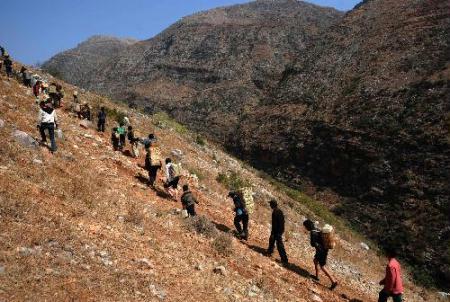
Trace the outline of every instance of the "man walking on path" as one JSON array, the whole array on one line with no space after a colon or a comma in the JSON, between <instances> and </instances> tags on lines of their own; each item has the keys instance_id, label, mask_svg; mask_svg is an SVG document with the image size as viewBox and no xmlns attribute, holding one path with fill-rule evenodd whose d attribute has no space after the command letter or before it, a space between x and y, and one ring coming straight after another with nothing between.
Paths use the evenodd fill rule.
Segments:
<instances>
[{"instance_id":1,"label":"man walking on path","mask_svg":"<svg viewBox=\"0 0 450 302\"><path fill-rule=\"evenodd\" d=\"M50 138L51 144L51 151L52 153L56 152L57 148L55 140L54 130L58 127L57 123L57 119L56 112L52 107L52 101L49 97L40 107L38 117L38 128L40 132L42 140L42 143L46 143L46 137L45 130L47 130Z\"/></svg>"},{"instance_id":2,"label":"man walking on path","mask_svg":"<svg viewBox=\"0 0 450 302\"><path fill-rule=\"evenodd\" d=\"M389 261L386 267L386 274L384 279L379 282L380 285L384 285L384 289L380 291L379 296L378 302L386 302L390 296L392 297L394 302L402 302L403 286L401 272L401 267L400 263L396 259L397 255L396 251L391 248L386 251L386 255Z\"/></svg>"},{"instance_id":3,"label":"man walking on path","mask_svg":"<svg viewBox=\"0 0 450 302\"><path fill-rule=\"evenodd\" d=\"M277 201L271 200L269 204L272 210L273 210L272 215L272 228L270 237L269 242L269 246L267 252L268 256L272 255L274 248L276 242L277 247L283 266L287 266L289 264L287 255L284 246L282 237L284 232L285 222L284 215L281 209L278 208Z\"/></svg>"},{"instance_id":4,"label":"man walking on path","mask_svg":"<svg viewBox=\"0 0 450 302\"><path fill-rule=\"evenodd\" d=\"M181 200L183 207L187 212L189 216L196 216L195 208L195 204L198 204L198 202L196 198L194 197L187 184L183 185L183 193L181 199Z\"/></svg>"},{"instance_id":5,"label":"man walking on path","mask_svg":"<svg viewBox=\"0 0 450 302\"><path fill-rule=\"evenodd\" d=\"M3 62L5 66L5 69L8 79L12 76L12 67L13 63L9 56L10 55L5 55L4 61Z\"/></svg>"},{"instance_id":6,"label":"man walking on path","mask_svg":"<svg viewBox=\"0 0 450 302\"><path fill-rule=\"evenodd\" d=\"M130 124L128 127L127 137L129 141L131 148L131 154L133 158L135 158L139 157L139 143L140 139L136 137L132 126Z\"/></svg>"},{"instance_id":7,"label":"man walking on path","mask_svg":"<svg viewBox=\"0 0 450 302\"><path fill-rule=\"evenodd\" d=\"M97 117L98 117L98 121L97 126L98 132L105 132L106 115L105 108L103 107L101 107Z\"/></svg>"},{"instance_id":8,"label":"man walking on path","mask_svg":"<svg viewBox=\"0 0 450 302\"><path fill-rule=\"evenodd\" d=\"M125 126L123 122L120 122L119 127L117 127L117 131L119 135L119 150L122 151L125 146L126 142L126 130Z\"/></svg>"},{"instance_id":9,"label":"man walking on path","mask_svg":"<svg viewBox=\"0 0 450 302\"><path fill-rule=\"evenodd\" d=\"M149 177L148 184L150 186L154 188L154 185L157 178L157 174L159 169L161 169L162 163L159 157L159 151L158 147L154 146L149 147L147 151L145 159L145 168L148 172Z\"/></svg>"},{"instance_id":10,"label":"man walking on path","mask_svg":"<svg viewBox=\"0 0 450 302\"><path fill-rule=\"evenodd\" d=\"M248 226L249 216L246 208L245 203L241 196L236 192L229 192L228 197L232 198L234 203L234 210L235 214L234 223L235 226L238 234L238 237L244 240L248 240ZM242 221L242 225L241 227L241 223Z\"/></svg>"},{"instance_id":11,"label":"man walking on path","mask_svg":"<svg viewBox=\"0 0 450 302\"><path fill-rule=\"evenodd\" d=\"M177 201L178 197L178 184L180 180L180 177L179 172L176 165L172 162L171 158L166 158L165 163L165 170L166 182L164 186L167 190L170 196L176 201Z\"/></svg>"},{"instance_id":12,"label":"man walking on path","mask_svg":"<svg viewBox=\"0 0 450 302\"><path fill-rule=\"evenodd\" d=\"M327 262L328 253L328 249L326 249L323 243L321 231L316 228L314 222L308 219L303 222L304 228L310 232L310 242L311 246L315 248L316 252L314 257L315 273L315 276L312 277L317 281L319 281L319 268L324 272L326 276L330 279L331 283L330 290L334 290L338 284L337 282L331 275L325 267Z\"/></svg>"}]
</instances>

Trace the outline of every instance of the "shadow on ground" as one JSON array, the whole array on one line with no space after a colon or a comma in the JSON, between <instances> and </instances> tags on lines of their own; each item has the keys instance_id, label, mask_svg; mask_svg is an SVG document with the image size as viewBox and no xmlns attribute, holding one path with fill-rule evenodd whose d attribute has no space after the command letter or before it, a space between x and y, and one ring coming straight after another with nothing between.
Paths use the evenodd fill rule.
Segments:
<instances>
[{"instance_id":1,"label":"shadow on ground","mask_svg":"<svg viewBox=\"0 0 450 302\"><path fill-rule=\"evenodd\" d=\"M219 223L213 221L213 223L218 230L225 233L230 233L231 231L231 229L227 226L223 224Z\"/></svg>"}]
</instances>

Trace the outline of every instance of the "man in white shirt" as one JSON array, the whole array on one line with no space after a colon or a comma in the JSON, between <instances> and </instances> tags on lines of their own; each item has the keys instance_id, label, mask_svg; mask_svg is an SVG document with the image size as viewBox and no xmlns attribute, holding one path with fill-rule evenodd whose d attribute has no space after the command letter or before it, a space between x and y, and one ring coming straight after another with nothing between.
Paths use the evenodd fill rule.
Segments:
<instances>
[{"instance_id":1,"label":"man in white shirt","mask_svg":"<svg viewBox=\"0 0 450 302\"><path fill-rule=\"evenodd\" d=\"M41 104L38 116L38 128L40 132L42 140L42 143L46 143L46 135L45 130L47 130L50 138L51 145L50 149L52 153L56 152L57 148L55 140L55 136L54 132L57 127L57 117L56 112L52 106L51 98L48 98L45 102L41 102Z\"/></svg>"}]
</instances>

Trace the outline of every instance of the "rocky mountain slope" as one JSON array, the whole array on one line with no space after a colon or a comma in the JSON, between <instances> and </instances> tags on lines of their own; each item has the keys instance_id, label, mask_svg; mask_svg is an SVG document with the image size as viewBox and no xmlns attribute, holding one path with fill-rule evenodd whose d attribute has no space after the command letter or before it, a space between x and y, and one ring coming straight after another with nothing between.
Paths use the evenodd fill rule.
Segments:
<instances>
[{"instance_id":1,"label":"rocky mountain slope","mask_svg":"<svg viewBox=\"0 0 450 302\"><path fill-rule=\"evenodd\" d=\"M146 107L148 113L163 109L179 121L217 141L240 157L291 185L311 189L312 193L327 196L328 206L379 243L390 244L394 239L404 255L417 269L416 277L425 283L434 284L431 277L448 287L450 276L450 227L448 219L450 212L449 190L450 160L449 136L450 126L449 59L450 49L450 5L448 1L384 0L364 1L353 10L345 14L297 1L284 0L280 1L262 1L204 12L183 19L152 39L135 43L119 54L113 54L84 76L82 86ZM69 71L62 76L73 83ZM53 58L44 67L55 66Z\"/></svg>"},{"instance_id":2,"label":"rocky mountain slope","mask_svg":"<svg viewBox=\"0 0 450 302\"><path fill-rule=\"evenodd\" d=\"M295 0L271 1L263 0L235 6L220 8L186 17L174 24L154 38L136 43L118 53L110 53L108 57L97 64L90 66L80 82L64 62L71 59L64 53L58 55L65 60L50 59L44 66L49 71L55 70L65 80L108 95L142 105L150 112L160 109L170 112L179 120L191 125L207 125L215 137L225 139L238 125L237 115L257 105L265 90L277 83L284 70L305 46L308 39L337 20L343 14L335 10L321 7ZM81 48L76 52L84 52Z\"/></svg>"},{"instance_id":3,"label":"rocky mountain slope","mask_svg":"<svg viewBox=\"0 0 450 302\"><path fill-rule=\"evenodd\" d=\"M180 206L145 185L146 174L140 165L144 162L143 153L137 160L112 150L107 134L100 134L90 128L81 127L80 121L64 108L58 111L63 137L57 140L58 150L53 156L45 146L39 146L34 140L38 135L35 126L37 106L29 89L14 81L0 80L0 153L0 301L54 300L101 301L305 301L375 301L378 289L377 281L384 272L384 260L378 258L375 245L369 250L359 242L364 239L340 225L338 248L331 253L329 265L341 284L336 291L328 291L325 279L319 284L312 281L307 274L313 271L308 235L302 231L301 222L305 216L319 218L305 205L313 202L305 196L299 201L280 191L273 181L259 177L259 172L231 157L212 144L196 144L195 136L171 120L157 115L150 117L90 93L81 93L80 98L89 102L95 109L105 105L109 111L108 129L114 125L114 114L126 113L139 133L156 133L164 155L175 154L183 166L183 183L189 183L200 203L196 209L203 218L197 232L192 230L195 223L180 216ZM218 175L231 171L252 183L256 194L256 210L250 221L250 240L245 244L228 234L232 228L232 201L226 199L227 189L216 180ZM270 213L267 202L271 198L277 198L287 217L286 247L292 265L284 269L275 258L268 258L262 254L266 246L269 234ZM405 267L406 301L434 301L438 298L413 285ZM78 88L62 83L68 95Z\"/></svg>"},{"instance_id":4,"label":"rocky mountain slope","mask_svg":"<svg viewBox=\"0 0 450 302\"><path fill-rule=\"evenodd\" d=\"M52 59L52 61L45 64L47 70L56 76L66 78L76 85L81 85L86 84L85 78L96 72L99 65L107 60L111 56L121 52L138 41L131 39L122 39L106 36L97 36L94 36L81 43L74 48L55 55Z\"/></svg>"},{"instance_id":5,"label":"rocky mountain slope","mask_svg":"<svg viewBox=\"0 0 450 302\"><path fill-rule=\"evenodd\" d=\"M234 138L237 152L244 158L251 158L262 167L283 175L291 184L298 174L309 177L316 185L330 187L342 197L342 202L332 205L334 211L354 222L355 226L383 244L394 242L401 247L402 254L418 267L416 277L431 284L427 272L441 281L443 286L448 287L450 276L450 224L448 219L450 212L450 71L450 3L446 1L368 1L349 13L344 19L311 44L309 49L285 75L277 88L265 100L265 104L254 110L241 120L240 128ZM296 182L301 186L304 181Z\"/></svg>"}]
</instances>

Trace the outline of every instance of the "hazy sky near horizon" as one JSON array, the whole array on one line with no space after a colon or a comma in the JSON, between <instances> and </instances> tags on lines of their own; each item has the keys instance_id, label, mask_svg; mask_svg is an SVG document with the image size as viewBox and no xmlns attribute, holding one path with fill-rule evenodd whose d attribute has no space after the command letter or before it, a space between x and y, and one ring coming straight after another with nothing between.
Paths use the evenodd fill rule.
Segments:
<instances>
[{"instance_id":1,"label":"hazy sky near horizon","mask_svg":"<svg viewBox=\"0 0 450 302\"><path fill-rule=\"evenodd\" d=\"M6 48L13 58L26 64L34 64L38 62L43 62L59 52L72 48L92 35L109 35L119 37L128 37L140 40L151 38L184 16L197 12L217 7L249 2L248 0L165 0L161 1L147 0L45 0L33 1L3 0L0 22L0 45ZM307 0L309 2L342 10L349 10L361 0Z\"/></svg>"}]
</instances>

